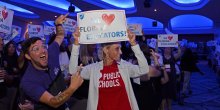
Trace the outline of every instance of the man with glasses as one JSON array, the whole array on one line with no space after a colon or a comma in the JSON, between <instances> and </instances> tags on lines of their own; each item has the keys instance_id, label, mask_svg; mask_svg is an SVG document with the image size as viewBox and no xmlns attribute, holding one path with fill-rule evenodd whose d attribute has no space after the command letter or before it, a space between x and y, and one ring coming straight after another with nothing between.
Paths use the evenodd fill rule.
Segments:
<instances>
[{"instance_id":1,"label":"man with glasses","mask_svg":"<svg viewBox=\"0 0 220 110\"><path fill-rule=\"evenodd\" d=\"M56 37L53 43L47 48L47 47L40 38L36 37L30 38L25 41L23 45L22 49L25 55L25 57L29 62L28 66L21 81L21 89L24 94L34 105L34 110L64 110L68 108L68 106L66 102L80 85L82 84L83 80L80 76L78 71L75 75L71 76L71 81L70 86L66 88L64 80L63 74L61 74L59 62L59 47L61 44L63 40L64 36L64 30L61 24L65 21L67 14L66 15L62 15L58 17L55 21L56 29Z\"/></svg>"}]
</instances>

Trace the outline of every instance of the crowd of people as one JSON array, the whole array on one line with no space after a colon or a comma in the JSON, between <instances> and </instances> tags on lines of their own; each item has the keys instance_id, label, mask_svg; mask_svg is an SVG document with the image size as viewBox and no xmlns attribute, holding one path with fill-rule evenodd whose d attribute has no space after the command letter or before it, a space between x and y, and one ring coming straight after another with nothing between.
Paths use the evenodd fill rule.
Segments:
<instances>
[{"instance_id":1,"label":"crowd of people","mask_svg":"<svg viewBox=\"0 0 220 110\"><path fill-rule=\"evenodd\" d=\"M66 45L63 41L65 34L62 25L68 15L68 14L59 16L55 21L56 33L53 35L48 43L37 37L27 38L21 44L21 49L19 49L15 42L11 41L4 45L3 37L0 37L0 108L4 110L70 110L74 105L72 100L76 99L78 100L85 99L87 100L87 104L81 107L90 110L148 110L172 110L172 100L176 100L183 105L185 97L192 92L190 88L190 77L193 71L200 71L196 66L196 62L192 56L192 52L190 48L178 46L178 48L173 48L169 47L163 48L153 48L147 45L145 41L146 39L137 40L135 34L128 30L128 37L129 41L97 44L80 44L79 41L80 33L78 27L72 35L74 42L69 42Z\"/></svg>"}]
</instances>

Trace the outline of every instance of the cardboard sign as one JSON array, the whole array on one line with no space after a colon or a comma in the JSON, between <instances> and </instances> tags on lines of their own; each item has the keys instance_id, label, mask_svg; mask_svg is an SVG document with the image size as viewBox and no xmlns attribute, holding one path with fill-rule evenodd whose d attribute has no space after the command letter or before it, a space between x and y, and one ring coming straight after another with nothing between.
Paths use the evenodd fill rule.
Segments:
<instances>
[{"instance_id":1,"label":"cardboard sign","mask_svg":"<svg viewBox=\"0 0 220 110\"><path fill-rule=\"evenodd\" d=\"M49 35L56 32L56 28L52 26L44 26L44 35Z\"/></svg>"},{"instance_id":2,"label":"cardboard sign","mask_svg":"<svg viewBox=\"0 0 220 110\"><path fill-rule=\"evenodd\" d=\"M88 11L79 13L77 13L77 20L80 33L80 38L79 40L81 44L90 44L103 43L112 42L127 41L128 39L127 35L126 22L125 11L123 10L96 10L92 11Z\"/></svg>"},{"instance_id":3,"label":"cardboard sign","mask_svg":"<svg viewBox=\"0 0 220 110\"><path fill-rule=\"evenodd\" d=\"M66 20L63 24L63 28L64 28L66 32L74 32L77 25L77 23L74 19L66 18Z\"/></svg>"},{"instance_id":4,"label":"cardboard sign","mask_svg":"<svg viewBox=\"0 0 220 110\"><path fill-rule=\"evenodd\" d=\"M178 35L176 34L159 34L158 37L158 47L178 47L178 42L177 44L178 40Z\"/></svg>"},{"instance_id":5,"label":"cardboard sign","mask_svg":"<svg viewBox=\"0 0 220 110\"><path fill-rule=\"evenodd\" d=\"M43 26L41 25L34 25L28 24L28 30L29 38L34 37L38 37L43 38L44 36L43 30Z\"/></svg>"},{"instance_id":6,"label":"cardboard sign","mask_svg":"<svg viewBox=\"0 0 220 110\"><path fill-rule=\"evenodd\" d=\"M142 30L142 24L128 24L128 30L129 28L131 32L132 32L136 35L143 35Z\"/></svg>"},{"instance_id":7,"label":"cardboard sign","mask_svg":"<svg viewBox=\"0 0 220 110\"><path fill-rule=\"evenodd\" d=\"M13 19L14 11L12 11L5 8L7 7L0 7L0 32L7 34L11 34L12 23Z\"/></svg>"}]
</instances>

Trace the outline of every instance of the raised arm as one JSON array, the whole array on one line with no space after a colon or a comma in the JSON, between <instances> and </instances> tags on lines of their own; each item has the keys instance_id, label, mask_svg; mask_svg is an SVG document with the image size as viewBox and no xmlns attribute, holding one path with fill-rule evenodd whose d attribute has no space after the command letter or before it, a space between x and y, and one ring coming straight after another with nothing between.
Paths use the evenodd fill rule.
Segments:
<instances>
[{"instance_id":1,"label":"raised arm","mask_svg":"<svg viewBox=\"0 0 220 110\"><path fill-rule=\"evenodd\" d=\"M69 70L70 74L76 73L78 71L78 67L79 51L80 46L79 41L80 34L78 26L76 30L73 34L72 34L74 38L74 42L72 46L71 57L70 56ZM83 67L83 68L81 72L81 76L85 79L89 79L89 74L86 73L89 73L89 69L88 71L87 66Z\"/></svg>"},{"instance_id":2,"label":"raised arm","mask_svg":"<svg viewBox=\"0 0 220 110\"><path fill-rule=\"evenodd\" d=\"M128 30L128 35L129 41L131 45L131 49L132 49L134 53L136 58L137 58L138 64L139 65L135 65L129 64L127 65L131 67L128 67L130 75L130 77L137 77L148 73L149 71L149 66L147 61L145 57L138 44L137 45L135 38L136 40L136 36L132 32Z\"/></svg>"},{"instance_id":3,"label":"raised arm","mask_svg":"<svg viewBox=\"0 0 220 110\"><path fill-rule=\"evenodd\" d=\"M65 33L64 29L62 25L65 21L65 20L69 13L65 14L67 15L61 15L55 20L56 32L56 36L55 40L59 45L60 46L63 41L64 37L64 33Z\"/></svg>"}]
</instances>

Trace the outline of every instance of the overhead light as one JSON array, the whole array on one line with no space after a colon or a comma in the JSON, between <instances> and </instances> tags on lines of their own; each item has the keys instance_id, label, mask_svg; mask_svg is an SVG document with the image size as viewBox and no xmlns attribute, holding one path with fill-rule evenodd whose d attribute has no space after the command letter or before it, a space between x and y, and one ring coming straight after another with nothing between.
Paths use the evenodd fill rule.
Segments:
<instances>
[{"instance_id":1,"label":"overhead light","mask_svg":"<svg viewBox=\"0 0 220 110\"><path fill-rule=\"evenodd\" d=\"M70 5L68 9L68 12L73 13L75 12L75 7L72 2L71 4L70 2Z\"/></svg>"},{"instance_id":2,"label":"overhead light","mask_svg":"<svg viewBox=\"0 0 220 110\"><path fill-rule=\"evenodd\" d=\"M158 9L154 9L155 13L157 10Z\"/></svg>"},{"instance_id":3,"label":"overhead light","mask_svg":"<svg viewBox=\"0 0 220 110\"><path fill-rule=\"evenodd\" d=\"M53 16L56 18L58 16Z\"/></svg>"}]
</instances>

